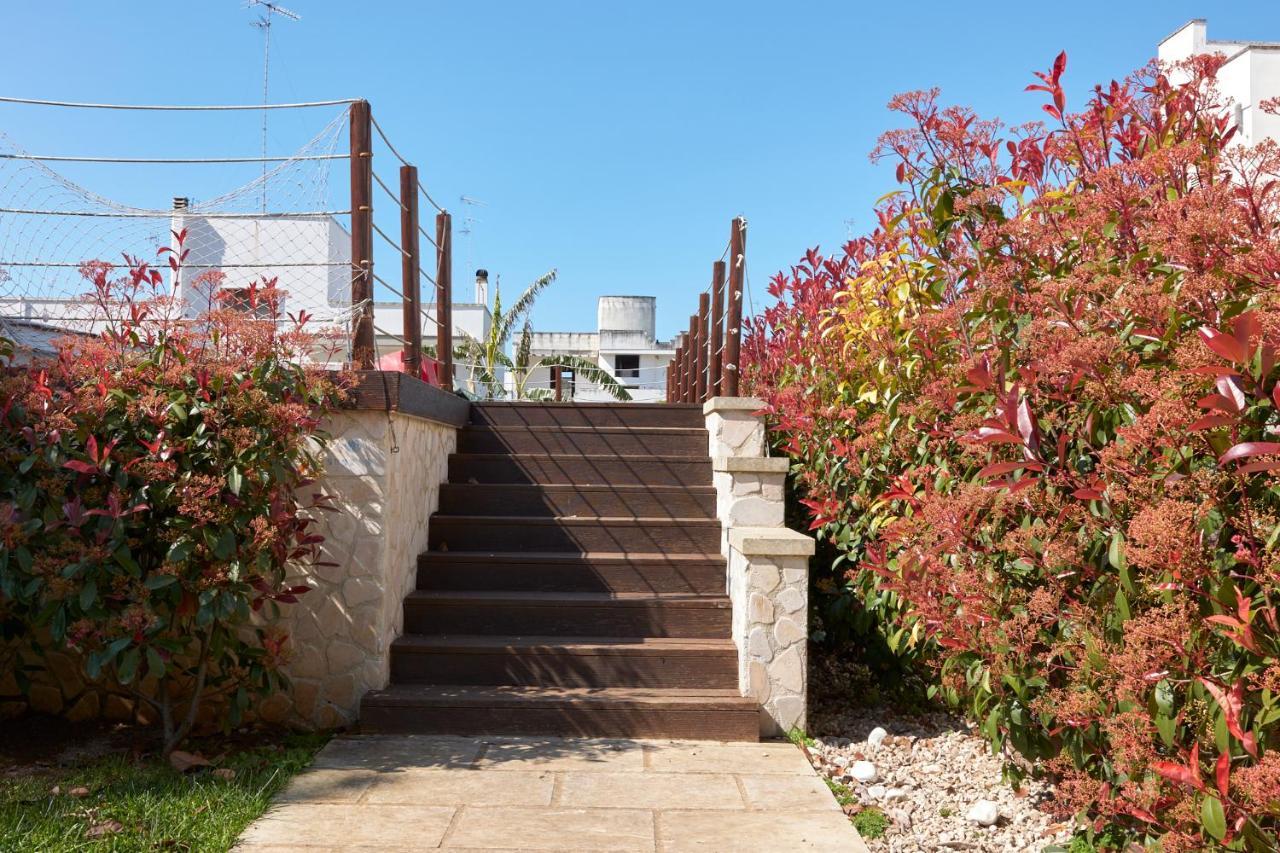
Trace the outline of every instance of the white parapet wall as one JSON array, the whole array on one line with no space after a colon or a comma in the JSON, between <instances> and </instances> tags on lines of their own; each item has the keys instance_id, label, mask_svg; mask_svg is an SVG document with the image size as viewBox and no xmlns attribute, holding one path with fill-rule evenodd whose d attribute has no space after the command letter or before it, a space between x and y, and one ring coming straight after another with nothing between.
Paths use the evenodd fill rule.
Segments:
<instances>
[{"instance_id":1,"label":"white parapet wall","mask_svg":"<svg viewBox=\"0 0 1280 853\"><path fill-rule=\"evenodd\" d=\"M406 377L390 373L395 387L382 393L388 404L370 407L367 392L359 408L335 413L324 427L330 436L324 475L315 487L330 499L333 511L315 511L317 533L324 536L322 565L303 567L301 581L312 588L294 604L284 607L279 625L290 634L290 659L284 668L293 690L270 695L257 710L264 720L324 728L348 724L358 717L362 695L389 683L390 643L403 632L403 599L415 587L417 556L427 549L428 519L438 506L440 485L447 479L448 455L457 449L457 430L467 415L465 401Z\"/></svg>"},{"instance_id":2,"label":"white parapet wall","mask_svg":"<svg viewBox=\"0 0 1280 853\"><path fill-rule=\"evenodd\" d=\"M756 699L761 706L761 734L771 736L805 728L807 711L808 561L816 546L812 538L784 527L784 483L789 464L785 458L768 457L760 399L716 397L704 404L717 498L717 514L723 528L722 549L728 560L727 590L732 602L732 632L739 659L739 684L742 695Z\"/></svg>"}]
</instances>

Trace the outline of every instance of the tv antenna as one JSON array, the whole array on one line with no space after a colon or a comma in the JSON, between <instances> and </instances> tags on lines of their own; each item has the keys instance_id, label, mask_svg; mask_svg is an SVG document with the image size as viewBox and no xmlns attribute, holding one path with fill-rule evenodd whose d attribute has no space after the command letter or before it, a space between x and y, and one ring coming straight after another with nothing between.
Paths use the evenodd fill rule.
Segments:
<instances>
[{"instance_id":1,"label":"tv antenna","mask_svg":"<svg viewBox=\"0 0 1280 853\"><path fill-rule=\"evenodd\" d=\"M266 181L268 166L266 159L268 155L268 110L264 108L269 102L269 59L271 39L272 16L277 14L289 20L301 21L300 15L276 3L265 0L246 0L245 7L250 8L260 7L266 11L250 24L262 31L264 38L263 83L262 149L263 165L263 189L262 210L265 214L267 207L267 192Z\"/></svg>"},{"instance_id":2,"label":"tv antenna","mask_svg":"<svg viewBox=\"0 0 1280 853\"><path fill-rule=\"evenodd\" d=\"M462 195L458 198L464 206L465 212L462 225L459 231L463 236L465 241L466 267L471 268L473 264L472 249L472 235L474 231L474 225L483 222L474 216L474 207L488 207L487 203L473 197Z\"/></svg>"}]
</instances>

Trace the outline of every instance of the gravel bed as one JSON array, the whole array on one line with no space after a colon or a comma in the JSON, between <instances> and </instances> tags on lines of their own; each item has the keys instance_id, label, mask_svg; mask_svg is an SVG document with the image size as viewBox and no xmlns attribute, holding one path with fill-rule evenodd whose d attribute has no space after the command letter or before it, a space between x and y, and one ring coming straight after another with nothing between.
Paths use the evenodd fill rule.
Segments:
<instances>
[{"instance_id":1,"label":"gravel bed","mask_svg":"<svg viewBox=\"0 0 1280 853\"><path fill-rule=\"evenodd\" d=\"M883 709L853 709L817 717L813 730L821 734L806 745L810 760L826 778L847 788L845 811L851 815L868 806L878 807L891 821L882 837L865 839L871 851L1039 851L1050 844L1066 845L1071 837L1070 825L1056 819L1042 807L1053 796L1050 785L1029 778L1016 793L1001 777L1001 761L992 755L986 741L972 733L972 726L939 712L905 716Z\"/></svg>"}]
</instances>

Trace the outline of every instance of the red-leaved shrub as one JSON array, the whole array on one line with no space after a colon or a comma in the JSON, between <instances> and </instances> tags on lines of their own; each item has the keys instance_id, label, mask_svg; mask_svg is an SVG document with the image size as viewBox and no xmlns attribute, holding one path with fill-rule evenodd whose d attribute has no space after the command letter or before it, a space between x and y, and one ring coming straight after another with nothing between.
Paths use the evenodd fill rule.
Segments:
<instances>
[{"instance_id":1,"label":"red-leaved shrub","mask_svg":"<svg viewBox=\"0 0 1280 853\"><path fill-rule=\"evenodd\" d=\"M1221 845L1232 849L1275 850L1280 822L1280 504L1280 148L1232 144L1234 128L1212 85L1220 58L1203 56L1174 69L1151 68L1097 89L1080 113L1065 111L1062 55L1031 89L1047 93L1052 124L1008 128L965 109L939 107L936 91L902 95L891 104L910 124L883 137L875 156L896 162L902 189L877 206L878 227L831 258L813 252L769 288L777 301L757 318L744 345L746 388L766 400L778 445L793 458L797 490L818 534L841 550L843 580L895 650L921 656L936 667L935 692L974 719L1018 775L1031 763L1057 778L1061 811L1080 815L1087 839L1108 846L1158 841L1166 852Z\"/></svg>"},{"instance_id":2,"label":"red-leaved shrub","mask_svg":"<svg viewBox=\"0 0 1280 853\"><path fill-rule=\"evenodd\" d=\"M307 588L289 580L298 565L316 559L320 540L302 508L324 444L318 421L339 391L327 375L302 363L318 344L301 319L278 317L279 292L272 280L242 291L220 290L216 273L195 283L208 302L196 311L166 295L159 271L132 259L122 272L98 261L84 266L96 318L92 332L63 338L54 361L23 366L0 362L0 633L19 672L42 665L40 640L80 652L88 677L129 687L163 724L166 754L190 732L202 700L225 699L228 724L236 724L256 694L286 687L278 666L286 637L255 625L252 615L260 608L293 601Z\"/></svg>"}]
</instances>

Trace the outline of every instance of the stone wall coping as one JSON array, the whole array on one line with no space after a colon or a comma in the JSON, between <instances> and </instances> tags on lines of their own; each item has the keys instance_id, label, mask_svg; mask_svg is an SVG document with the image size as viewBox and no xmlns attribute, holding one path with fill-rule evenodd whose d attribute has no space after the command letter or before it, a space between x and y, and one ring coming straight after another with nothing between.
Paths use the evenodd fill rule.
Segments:
<instances>
[{"instance_id":1,"label":"stone wall coping","mask_svg":"<svg viewBox=\"0 0 1280 853\"><path fill-rule=\"evenodd\" d=\"M789 458L783 457L752 457L718 456L713 458L713 471L737 473L784 474L788 472L790 464Z\"/></svg>"},{"instance_id":2,"label":"stone wall coping","mask_svg":"<svg viewBox=\"0 0 1280 853\"><path fill-rule=\"evenodd\" d=\"M812 556L816 551L816 541L811 537L783 527L736 527L729 530L729 543L732 548L747 556Z\"/></svg>"},{"instance_id":3,"label":"stone wall coping","mask_svg":"<svg viewBox=\"0 0 1280 853\"><path fill-rule=\"evenodd\" d=\"M765 402L761 399L749 397L736 397L719 396L708 399L703 405L703 415L722 412L739 412L743 411L755 412L765 408Z\"/></svg>"},{"instance_id":4,"label":"stone wall coping","mask_svg":"<svg viewBox=\"0 0 1280 853\"><path fill-rule=\"evenodd\" d=\"M436 422L459 429L468 421L470 403L464 398L401 372L374 370L370 371L353 371L354 382L349 389L349 398L343 409L353 410L393 411L408 416Z\"/></svg>"}]
</instances>

